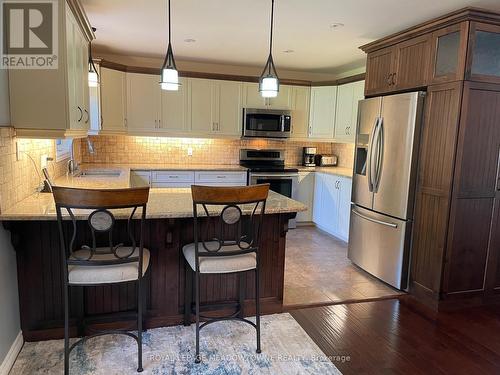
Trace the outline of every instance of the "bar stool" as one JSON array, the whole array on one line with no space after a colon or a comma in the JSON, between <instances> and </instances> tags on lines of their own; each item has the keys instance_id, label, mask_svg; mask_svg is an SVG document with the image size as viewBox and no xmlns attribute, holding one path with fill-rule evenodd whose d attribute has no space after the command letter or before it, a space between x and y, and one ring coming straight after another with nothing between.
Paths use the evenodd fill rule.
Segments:
<instances>
[{"instance_id":1,"label":"bar stool","mask_svg":"<svg viewBox=\"0 0 500 375\"><path fill-rule=\"evenodd\" d=\"M143 230L146 214L146 206L149 195L149 187L101 190L79 189L53 186L53 191L59 227L63 266L64 310L64 373L69 374L69 354L81 341L89 338L106 334L122 334L132 337L137 341L138 349L138 361L137 372L143 372L142 361L142 279L149 266L150 253L143 245ZM129 282L137 282L137 323L138 335L134 334L125 330L113 330L99 331L94 334L81 338L69 347L69 287L75 286L82 287ZM113 230L116 219L110 209L127 209L131 211L128 217L127 230L131 243L126 246L122 244L113 245ZM77 219L81 219L83 215L87 221L92 242L89 246L85 245L75 250L75 238L84 236L77 232ZM140 221L140 237L138 243L134 234L134 216L138 208L141 208ZM72 222L71 227L65 226L62 214L63 208L67 211ZM105 239L106 247L97 247L97 237ZM74 211L78 208L77 217Z\"/></svg>"},{"instance_id":2,"label":"bar stool","mask_svg":"<svg viewBox=\"0 0 500 375\"><path fill-rule=\"evenodd\" d=\"M194 243L186 244L182 249L185 259L186 276L184 310L184 325L190 325L192 309L192 286L194 277L196 328L196 364L201 362L199 342L201 329L211 323L224 320L237 320L250 324L256 329L257 353L261 352L260 334L259 245L266 202L269 190L269 184L240 187L223 187L191 186L193 202L194 230ZM237 311L231 315L214 318L200 315L200 274L230 274L236 272L239 276L239 299L236 305ZM247 271L255 271L255 292L256 322L243 318L244 286L244 276ZM200 317L206 319L204 323L200 325ZM202 210L201 215L198 211L201 205Z\"/></svg>"}]
</instances>

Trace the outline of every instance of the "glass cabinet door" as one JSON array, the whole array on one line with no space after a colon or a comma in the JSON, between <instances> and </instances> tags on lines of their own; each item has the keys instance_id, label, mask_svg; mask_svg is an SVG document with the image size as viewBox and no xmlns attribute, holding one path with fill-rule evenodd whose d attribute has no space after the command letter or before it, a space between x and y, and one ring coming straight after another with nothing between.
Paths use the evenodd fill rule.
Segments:
<instances>
[{"instance_id":1,"label":"glass cabinet door","mask_svg":"<svg viewBox=\"0 0 500 375\"><path fill-rule=\"evenodd\" d=\"M450 26L439 30L433 33L431 39L431 65L429 83L438 83L449 82L463 79L464 75L467 40L467 24L464 22L459 24Z\"/></svg>"},{"instance_id":2,"label":"glass cabinet door","mask_svg":"<svg viewBox=\"0 0 500 375\"><path fill-rule=\"evenodd\" d=\"M500 26L472 22L470 30L468 62L467 71L467 79L477 81L500 83Z\"/></svg>"}]
</instances>

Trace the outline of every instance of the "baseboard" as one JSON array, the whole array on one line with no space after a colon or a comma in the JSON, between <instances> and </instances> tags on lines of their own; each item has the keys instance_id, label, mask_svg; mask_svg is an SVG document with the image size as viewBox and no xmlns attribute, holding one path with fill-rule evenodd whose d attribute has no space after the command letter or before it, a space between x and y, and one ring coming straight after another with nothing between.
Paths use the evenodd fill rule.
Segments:
<instances>
[{"instance_id":1,"label":"baseboard","mask_svg":"<svg viewBox=\"0 0 500 375\"><path fill-rule=\"evenodd\" d=\"M23 346L24 342L22 332L20 331L10 348L8 352L0 366L0 375L8 375L17 358L17 357Z\"/></svg>"}]
</instances>

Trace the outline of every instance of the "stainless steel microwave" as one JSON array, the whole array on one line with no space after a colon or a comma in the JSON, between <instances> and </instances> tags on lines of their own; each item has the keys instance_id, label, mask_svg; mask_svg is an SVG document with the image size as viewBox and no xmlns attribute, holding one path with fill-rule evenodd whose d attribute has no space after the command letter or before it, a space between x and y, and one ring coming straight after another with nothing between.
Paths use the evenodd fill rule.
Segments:
<instances>
[{"instance_id":1,"label":"stainless steel microwave","mask_svg":"<svg viewBox=\"0 0 500 375\"><path fill-rule=\"evenodd\" d=\"M290 111L280 110L256 109L245 108L243 111L243 137L281 138L289 138L291 131L291 115Z\"/></svg>"}]
</instances>

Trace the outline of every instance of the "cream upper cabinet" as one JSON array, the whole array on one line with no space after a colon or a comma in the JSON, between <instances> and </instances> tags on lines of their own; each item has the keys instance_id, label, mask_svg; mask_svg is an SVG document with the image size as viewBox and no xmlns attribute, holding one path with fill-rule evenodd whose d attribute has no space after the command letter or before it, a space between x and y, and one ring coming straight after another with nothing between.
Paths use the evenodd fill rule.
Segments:
<instances>
[{"instance_id":1,"label":"cream upper cabinet","mask_svg":"<svg viewBox=\"0 0 500 375\"><path fill-rule=\"evenodd\" d=\"M317 87L311 87L310 119L309 137L312 138L329 140L334 138L335 118L335 111L337 91L337 86L319 86Z\"/></svg>"},{"instance_id":2,"label":"cream upper cabinet","mask_svg":"<svg viewBox=\"0 0 500 375\"><path fill-rule=\"evenodd\" d=\"M216 136L239 136L241 132L241 101L242 91L240 82L199 79L189 79L190 92L189 97L191 128L192 135L204 135L208 134Z\"/></svg>"},{"instance_id":3,"label":"cream upper cabinet","mask_svg":"<svg viewBox=\"0 0 500 375\"><path fill-rule=\"evenodd\" d=\"M280 85L280 89L277 97L273 98L264 98L260 95L258 83L250 83L246 82L248 83L244 83L244 107L249 108L272 109L278 109L287 110L291 109L292 104L291 95L291 87L286 85Z\"/></svg>"},{"instance_id":4,"label":"cream upper cabinet","mask_svg":"<svg viewBox=\"0 0 500 375\"><path fill-rule=\"evenodd\" d=\"M291 134L291 138L308 138L309 120L310 102L311 88L304 86L291 86L292 106L292 117Z\"/></svg>"},{"instance_id":5,"label":"cream upper cabinet","mask_svg":"<svg viewBox=\"0 0 500 375\"><path fill-rule=\"evenodd\" d=\"M335 139L339 141L348 142L354 142L356 132L357 116L358 101L364 98L364 81L359 81L338 86L338 90L336 108L335 131Z\"/></svg>"},{"instance_id":6,"label":"cream upper cabinet","mask_svg":"<svg viewBox=\"0 0 500 375\"><path fill-rule=\"evenodd\" d=\"M234 81L221 81L216 82L217 89L216 92L217 94L216 107L217 122L216 133L227 136L241 136L242 112L242 83Z\"/></svg>"},{"instance_id":7,"label":"cream upper cabinet","mask_svg":"<svg viewBox=\"0 0 500 375\"><path fill-rule=\"evenodd\" d=\"M183 133L187 131L188 125L187 119L188 111L188 95L189 89L188 84L188 80L184 78L180 78L180 82L181 84L178 91L169 91L160 89L161 95L161 114L160 129L162 132Z\"/></svg>"},{"instance_id":8,"label":"cream upper cabinet","mask_svg":"<svg viewBox=\"0 0 500 375\"><path fill-rule=\"evenodd\" d=\"M121 71L101 67L100 72L100 86L102 109L101 107L102 117L101 131L106 132L122 132L126 131L126 124L125 126L127 93L126 86L127 86L126 73Z\"/></svg>"},{"instance_id":9,"label":"cream upper cabinet","mask_svg":"<svg viewBox=\"0 0 500 375\"><path fill-rule=\"evenodd\" d=\"M159 83L159 76L155 75L132 73L127 73L127 111L126 124L129 132L151 132L160 131L161 122L160 119L160 105L161 91Z\"/></svg>"},{"instance_id":10,"label":"cream upper cabinet","mask_svg":"<svg viewBox=\"0 0 500 375\"><path fill-rule=\"evenodd\" d=\"M16 129L16 134L20 137L37 137L48 138L81 137L86 136L90 123L87 63L88 63L88 42L93 32L77 21L66 1L60 1L58 5L58 69L9 70L9 88L11 123Z\"/></svg>"},{"instance_id":11,"label":"cream upper cabinet","mask_svg":"<svg viewBox=\"0 0 500 375\"><path fill-rule=\"evenodd\" d=\"M189 82L190 87L191 129L192 132L198 134L207 134L215 131L217 126L216 121L215 105L216 97L216 86L212 80L204 79L190 79Z\"/></svg>"}]
</instances>

